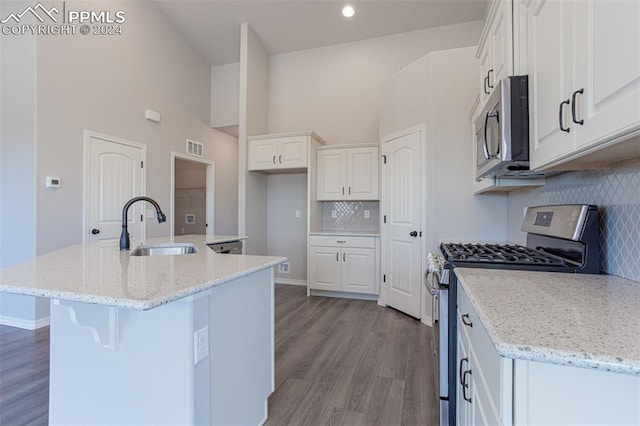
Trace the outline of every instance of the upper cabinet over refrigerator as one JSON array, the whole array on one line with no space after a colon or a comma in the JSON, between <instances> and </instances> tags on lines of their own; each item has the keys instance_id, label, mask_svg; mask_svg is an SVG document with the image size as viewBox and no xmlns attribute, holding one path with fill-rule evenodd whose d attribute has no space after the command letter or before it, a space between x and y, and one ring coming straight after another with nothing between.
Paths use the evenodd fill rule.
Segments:
<instances>
[{"instance_id":1,"label":"upper cabinet over refrigerator","mask_svg":"<svg viewBox=\"0 0 640 426\"><path fill-rule=\"evenodd\" d=\"M640 133L640 2L636 0L607 1L602 0L559 1L534 0L527 1L528 57L530 79L531 167L536 169L571 168L580 162L573 161L580 157L582 161L618 161L640 154L640 137L621 145L616 143ZM615 149L602 150L616 144Z\"/></svg>"}]
</instances>

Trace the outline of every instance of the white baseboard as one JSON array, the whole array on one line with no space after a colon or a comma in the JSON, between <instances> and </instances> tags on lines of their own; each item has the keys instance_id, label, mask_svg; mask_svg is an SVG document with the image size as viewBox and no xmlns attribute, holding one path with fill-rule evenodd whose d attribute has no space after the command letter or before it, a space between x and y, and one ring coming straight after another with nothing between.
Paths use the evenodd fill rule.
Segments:
<instances>
[{"instance_id":1,"label":"white baseboard","mask_svg":"<svg viewBox=\"0 0 640 426\"><path fill-rule=\"evenodd\" d=\"M0 315L0 325L4 325L23 329L32 330L48 326L50 323L50 317L46 317L40 318L36 320L29 320L21 318L16 317L4 316Z\"/></svg>"},{"instance_id":2,"label":"white baseboard","mask_svg":"<svg viewBox=\"0 0 640 426\"><path fill-rule=\"evenodd\" d=\"M421 322L426 325L432 327L433 327L433 319L430 317L423 316L421 319Z\"/></svg>"},{"instance_id":3,"label":"white baseboard","mask_svg":"<svg viewBox=\"0 0 640 426\"><path fill-rule=\"evenodd\" d=\"M277 284L295 285L302 286L306 286L307 284L306 280L282 278L276 276L273 281Z\"/></svg>"}]
</instances>

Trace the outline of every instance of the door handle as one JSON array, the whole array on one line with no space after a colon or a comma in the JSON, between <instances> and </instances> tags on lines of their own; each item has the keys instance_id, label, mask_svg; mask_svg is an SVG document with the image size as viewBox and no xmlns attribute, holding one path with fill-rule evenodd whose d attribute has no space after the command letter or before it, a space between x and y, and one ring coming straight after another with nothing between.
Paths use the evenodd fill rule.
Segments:
<instances>
[{"instance_id":1,"label":"door handle","mask_svg":"<svg viewBox=\"0 0 640 426\"><path fill-rule=\"evenodd\" d=\"M583 88L580 89L575 91L572 95L571 105L572 117L573 122L580 125L584 125L584 121L583 119L579 120L577 120L576 113L576 98L577 94L581 94L585 93Z\"/></svg>"},{"instance_id":2,"label":"door handle","mask_svg":"<svg viewBox=\"0 0 640 426\"><path fill-rule=\"evenodd\" d=\"M95 228L91 230L91 234L96 235L100 233L100 230Z\"/></svg>"},{"instance_id":3,"label":"door handle","mask_svg":"<svg viewBox=\"0 0 640 426\"><path fill-rule=\"evenodd\" d=\"M418 233L418 232L414 230L415 231L412 231L408 234L412 237L417 237Z\"/></svg>"},{"instance_id":4,"label":"door handle","mask_svg":"<svg viewBox=\"0 0 640 426\"><path fill-rule=\"evenodd\" d=\"M484 123L484 133L483 146L484 154L487 160L491 159L496 157L499 152L499 143L498 145L498 149L495 155L489 152L487 137L487 130L489 118L495 117L498 124L500 123L499 111L495 110L491 110L486 113Z\"/></svg>"},{"instance_id":5,"label":"door handle","mask_svg":"<svg viewBox=\"0 0 640 426\"><path fill-rule=\"evenodd\" d=\"M568 99L560 103L559 110L559 124L560 130L568 133L570 132L570 128L568 127L564 127L563 114L563 108L565 104L568 105L570 104L570 100Z\"/></svg>"}]
</instances>

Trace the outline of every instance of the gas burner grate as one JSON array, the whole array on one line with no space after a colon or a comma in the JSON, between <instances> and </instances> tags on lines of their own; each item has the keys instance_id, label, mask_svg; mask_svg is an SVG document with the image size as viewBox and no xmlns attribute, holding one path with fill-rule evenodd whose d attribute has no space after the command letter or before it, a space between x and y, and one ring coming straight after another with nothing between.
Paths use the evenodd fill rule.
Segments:
<instances>
[{"instance_id":1,"label":"gas burner grate","mask_svg":"<svg viewBox=\"0 0 640 426\"><path fill-rule=\"evenodd\" d=\"M455 262L497 264L530 265L539 265L565 267L567 265L565 261L548 255L540 251L518 245L502 244L479 244L469 243L465 244L453 243L442 244L442 246L446 261Z\"/></svg>"}]
</instances>

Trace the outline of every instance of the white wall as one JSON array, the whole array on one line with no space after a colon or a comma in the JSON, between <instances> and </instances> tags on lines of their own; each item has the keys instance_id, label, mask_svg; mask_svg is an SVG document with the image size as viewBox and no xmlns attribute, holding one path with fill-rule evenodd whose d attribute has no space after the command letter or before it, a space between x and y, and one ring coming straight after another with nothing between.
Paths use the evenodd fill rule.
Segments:
<instances>
[{"instance_id":1,"label":"white wall","mask_svg":"<svg viewBox=\"0 0 640 426\"><path fill-rule=\"evenodd\" d=\"M267 209L267 227L268 255L287 257L290 264L290 274L285 274L276 273L276 281L281 278L305 282L307 277L307 225L306 221L307 215L307 173L300 174L274 174L268 176ZM296 218L295 211L300 209L300 217Z\"/></svg>"},{"instance_id":2,"label":"white wall","mask_svg":"<svg viewBox=\"0 0 640 426\"><path fill-rule=\"evenodd\" d=\"M247 172L247 137L267 133L267 121L269 58L266 51L258 37L247 24L241 24L240 82L239 141L239 214L239 234L249 235L245 248L246 254L267 255L267 176L253 172Z\"/></svg>"},{"instance_id":3,"label":"white wall","mask_svg":"<svg viewBox=\"0 0 640 426\"><path fill-rule=\"evenodd\" d=\"M211 68L174 29L164 15L150 2L126 1L74 2L74 8L89 10L125 10L127 21L123 24L124 34L116 36L38 36L34 59L25 58L30 50L5 48L5 42L17 43L20 36L3 37L2 63L15 68L11 74L3 72L3 80L9 76L27 87L9 86L19 92L19 101L25 105L35 99L35 125L23 128L35 135L22 140L14 139L14 147L20 147L9 168L2 166L2 184L11 182L20 193L9 193L6 187L2 188L3 206L11 206L9 210L2 208L2 225L20 232L20 239L2 231L3 266L14 260L7 257L6 245L35 239L35 245L26 248L31 256L82 242L83 228L83 133L85 129L147 144L146 193L168 211L170 196L170 179L171 151L184 153L186 138L204 143L205 157L217 163L216 153L220 153L237 164L234 138L209 128ZM221 161L220 167L216 167L216 183L232 186L228 193L236 192L237 166ZM147 236L169 236L169 225L148 221ZM237 216L237 200L231 199L224 214L231 216L225 226L233 226ZM44 189L45 176L59 176L63 186L56 190ZM162 123L153 123L144 119L144 109L153 109L161 113ZM8 149L2 136L3 161L9 161ZM3 82L3 106L6 100ZM216 211L216 220L224 216ZM15 105L7 112L16 113ZM3 135L6 122L3 116ZM30 115L20 114L26 120Z\"/></svg>"},{"instance_id":4,"label":"white wall","mask_svg":"<svg viewBox=\"0 0 640 426\"><path fill-rule=\"evenodd\" d=\"M239 120L239 93L240 63L233 63L211 68L211 102L210 125L214 128L221 127L238 126Z\"/></svg>"},{"instance_id":5,"label":"white wall","mask_svg":"<svg viewBox=\"0 0 640 426\"><path fill-rule=\"evenodd\" d=\"M36 147L36 77L35 73L36 53L36 38L31 36L17 37L2 35L0 39L0 268L18 263L34 257L36 249L36 219L35 196L33 189L35 185ZM40 300L34 297L8 294L0 294L0 323L15 326L32 329L47 323L48 315L48 300ZM11 3L0 3L0 17L12 12L20 12L26 7L24 3L15 2Z\"/></svg>"},{"instance_id":6,"label":"white wall","mask_svg":"<svg viewBox=\"0 0 640 426\"><path fill-rule=\"evenodd\" d=\"M40 37L38 41L38 91L37 95L38 123L38 182L43 182L46 175L61 176L63 188L54 192L37 186L38 222L38 254L82 241L82 198L83 130L87 129L142 143L147 145L146 193L167 210L170 197L170 151L185 152L185 140L189 138L205 144L205 156L214 161L215 143L220 136L209 127L210 68L171 26L165 17L150 2L91 2L86 4L88 9L125 9L127 18L122 36L64 37ZM148 220L147 236L161 236L170 234L168 225ZM162 123L153 123L144 119L144 109L157 110L162 116Z\"/></svg>"},{"instance_id":7,"label":"white wall","mask_svg":"<svg viewBox=\"0 0 640 426\"><path fill-rule=\"evenodd\" d=\"M380 136L390 135L426 123L427 133L427 180L425 190L427 197L427 235L432 236L427 243L427 250L435 250L440 240L506 240L506 197L502 195L473 195L472 145L471 124L468 116L477 95L477 61L474 56L475 47L434 52L419 60L395 74L384 86L381 97L380 120Z\"/></svg>"},{"instance_id":8,"label":"white wall","mask_svg":"<svg viewBox=\"0 0 640 426\"><path fill-rule=\"evenodd\" d=\"M482 29L482 21L468 23L441 27L279 55L270 57L269 80L269 133L313 130L330 144L370 143L378 141L378 113L380 86L394 73L431 51L466 46L476 45Z\"/></svg>"}]
</instances>

